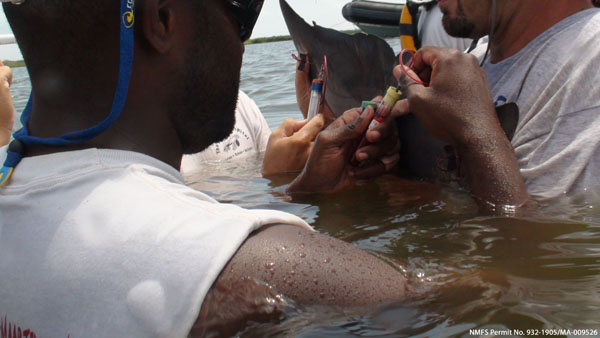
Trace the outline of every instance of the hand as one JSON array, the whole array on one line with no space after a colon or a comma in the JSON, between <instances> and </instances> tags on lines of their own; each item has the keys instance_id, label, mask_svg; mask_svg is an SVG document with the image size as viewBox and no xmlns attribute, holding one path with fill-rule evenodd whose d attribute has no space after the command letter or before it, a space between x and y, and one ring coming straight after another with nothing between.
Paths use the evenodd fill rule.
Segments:
<instances>
[{"instance_id":1,"label":"hand","mask_svg":"<svg viewBox=\"0 0 600 338\"><path fill-rule=\"evenodd\" d=\"M292 193L327 192L334 192L352 186L357 178L376 175L384 173L387 168L379 161L373 161L360 168L353 167L349 162L354 153L355 148L362 138L374 114L373 107L369 107L362 112L359 108L348 110L327 128L319 134L308 160L302 172L288 187L287 192Z\"/></svg>"},{"instance_id":2,"label":"hand","mask_svg":"<svg viewBox=\"0 0 600 338\"><path fill-rule=\"evenodd\" d=\"M308 55L301 54L300 57L294 57L297 61L295 84L297 101L300 110L305 118L307 117L310 100L312 83L310 76L310 60ZM324 100L324 98L319 112L324 115L329 123L336 119L335 115Z\"/></svg>"},{"instance_id":3,"label":"hand","mask_svg":"<svg viewBox=\"0 0 600 338\"><path fill-rule=\"evenodd\" d=\"M479 66L475 57L456 51L428 46L421 49L415 56L412 69L414 75L429 83L429 87L418 84L408 77L399 66L394 69L394 74L407 98L397 103L392 111L395 116L410 113L414 114L434 136L455 146L465 165L472 192L485 205L522 205L529 199L512 146L503 131L497 117L485 73Z\"/></svg>"},{"instance_id":4,"label":"hand","mask_svg":"<svg viewBox=\"0 0 600 338\"><path fill-rule=\"evenodd\" d=\"M399 154L401 148L401 144L398 135L398 129L394 118L390 118L383 122L371 127L367 131L356 152L353 164L358 164L360 169L367 167L366 163L373 160L378 161L385 166L387 172L390 170L398 163L400 157ZM373 175L363 170L356 170L357 177L368 177ZM374 102L379 102L384 99L380 96L370 100Z\"/></svg>"},{"instance_id":5,"label":"hand","mask_svg":"<svg viewBox=\"0 0 600 338\"><path fill-rule=\"evenodd\" d=\"M485 72L479 66L475 57L469 54L464 54L454 50L431 47L425 47L416 54L413 64L412 74L429 83L429 87L419 85L403 73L400 65L394 69L394 74L398 80L401 88L407 96L407 100L403 100L396 104L394 111L396 116L410 112L414 114L435 137L459 147L465 145L469 145L473 138L480 137L484 134L502 132L494 107Z\"/></svg>"},{"instance_id":6,"label":"hand","mask_svg":"<svg viewBox=\"0 0 600 338\"><path fill-rule=\"evenodd\" d=\"M10 86L12 83L12 70L8 67L3 65L0 60L0 146L6 145L10 141L10 137L14 121L14 109L10 91Z\"/></svg>"},{"instance_id":7,"label":"hand","mask_svg":"<svg viewBox=\"0 0 600 338\"><path fill-rule=\"evenodd\" d=\"M325 120L323 116L319 114L310 121L298 121L291 119L287 119L270 135L265 154L262 169L262 174L266 176L278 173L298 171L302 170L313 146L313 142L318 134L323 128L325 124Z\"/></svg>"}]
</instances>

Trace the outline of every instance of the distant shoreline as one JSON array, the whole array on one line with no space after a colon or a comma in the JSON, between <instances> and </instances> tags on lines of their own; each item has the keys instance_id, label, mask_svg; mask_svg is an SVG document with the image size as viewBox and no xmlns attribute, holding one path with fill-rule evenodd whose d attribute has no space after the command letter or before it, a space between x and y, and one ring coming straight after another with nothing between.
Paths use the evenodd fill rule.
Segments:
<instances>
[{"instance_id":1,"label":"distant shoreline","mask_svg":"<svg viewBox=\"0 0 600 338\"><path fill-rule=\"evenodd\" d=\"M270 42L287 41L292 40L291 35L282 35L278 36L265 37L252 39L245 42L246 45L266 43ZM25 67L25 62L22 60L17 61L9 60L2 60L3 64L12 68ZM345 30L339 31L346 34L353 35L357 33L362 33L362 30L358 29L352 30Z\"/></svg>"},{"instance_id":2,"label":"distant shoreline","mask_svg":"<svg viewBox=\"0 0 600 338\"><path fill-rule=\"evenodd\" d=\"M17 61L7 60L3 60L2 63L6 66L13 68L23 67L25 66L25 62L22 60Z\"/></svg>"},{"instance_id":3,"label":"distant shoreline","mask_svg":"<svg viewBox=\"0 0 600 338\"><path fill-rule=\"evenodd\" d=\"M276 36L259 38L251 39L244 43L247 45L265 43L272 42L285 41L292 40L291 36L289 35L279 35L281 36ZM357 33L362 33L363 31L359 29L356 29L352 30L345 30L339 31L346 34L353 35Z\"/></svg>"}]
</instances>

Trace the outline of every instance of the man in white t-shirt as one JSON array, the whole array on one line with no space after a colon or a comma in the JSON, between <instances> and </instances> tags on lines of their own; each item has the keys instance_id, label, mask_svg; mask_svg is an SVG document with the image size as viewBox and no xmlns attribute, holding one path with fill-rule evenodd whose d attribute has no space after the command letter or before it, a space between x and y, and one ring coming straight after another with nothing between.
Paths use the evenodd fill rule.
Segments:
<instances>
[{"instance_id":1,"label":"man in white t-shirt","mask_svg":"<svg viewBox=\"0 0 600 338\"><path fill-rule=\"evenodd\" d=\"M529 194L537 198L553 198L562 194L597 187L600 181L600 88L596 84L600 76L597 61L600 57L600 10L593 8L589 0L505 0L443 0L438 2L444 14L443 21L446 31L455 36L477 38L490 34L489 55L482 70L478 65L487 53L485 48L474 51L479 57L431 47L424 48L417 54L413 71L429 82L429 86L418 85L397 68L395 73L409 98L396 106L398 114L412 112L437 137L453 145L467 170L471 191L481 200L493 205L521 205L529 199ZM520 111L518 125L511 143L501 129L494 107L514 103Z\"/></svg>"},{"instance_id":2,"label":"man in white t-shirt","mask_svg":"<svg viewBox=\"0 0 600 338\"><path fill-rule=\"evenodd\" d=\"M0 263L0 332L10 330L26 337L178 337L235 334L249 318L278 319L289 303L302 304L372 307L405 298L405 280L401 272L373 256L346 243L315 232L299 217L272 210L248 210L229 204L221 204L202 193L185 186L178 170L183 153L195 153L227 137L233 128L243 44L248 39L263 1L223 0L190 1L128 0L117 1L17 0L2 5L28 67L34 94L24 113L24 128L16 133L9 147L0 147ZM292 192L334 190L350 186L358 175L342 160L355 150L350 145L360 139L374 113L369 108L359 116L360 110L351 110L321 133L306 167L288 191ZM330 164L325 172L312 175L325 158Z\"/></svg>"},{"instance_id":3,"label":"man in white t-shirt","mask_svg":"<svg viewBox=\"0 0 600 338\"><path fill-rule=\"evenodd\" d=\"M265 154L261 172L266 176L287 172L299 172L304 166L316 137L324 126L324 120L321 115L310 121L300 121L288 118L271 133L268 125L258 106L249 96L240 90L235 113L235 123L232 133L224 140L213 144L201 152L193 154L187 154L183 156L180 171L185 176L197 174L201 171L203 163L236 160L242 160L250 156L259 156L260 152Z\"/></svg>"}]
</instances>

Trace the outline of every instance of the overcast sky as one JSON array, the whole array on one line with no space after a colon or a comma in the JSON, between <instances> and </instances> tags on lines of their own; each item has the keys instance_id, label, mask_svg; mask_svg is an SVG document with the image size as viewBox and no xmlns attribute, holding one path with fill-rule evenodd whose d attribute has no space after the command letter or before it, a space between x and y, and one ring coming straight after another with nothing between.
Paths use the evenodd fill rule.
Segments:
<instances>
[{"instance_id":1,"label":"overcast sky","mask_svg":"<svg viewBox=\"0 0 600 338\"><path fill-rule=\"evenodd\" d=\"M288 2L295 11L309 23L315 22L324 27L333 28L342 30L355 28L352 24L344 20L341 14L342 7L351 0L288 0ZM278 0L266 0L260 16L253 33L253 38L281 35L287 35L288 31L281 13ZM22 57L16 45L7 46L0 46L0 59L5 60L20 60ZM0 34L10 34L12 33L4 15L4 12L0 10Z\"/></svg>"}]
</instances>

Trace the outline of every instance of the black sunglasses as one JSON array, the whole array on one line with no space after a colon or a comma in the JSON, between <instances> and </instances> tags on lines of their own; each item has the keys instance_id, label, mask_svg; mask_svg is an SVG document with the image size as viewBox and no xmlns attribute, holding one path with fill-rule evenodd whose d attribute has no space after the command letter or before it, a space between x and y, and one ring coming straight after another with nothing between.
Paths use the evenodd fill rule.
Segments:
<instances>
[{"instance_id":1,"label":"black sunglasses","mask_svg":"<svg viewBox=\"0 0 600 338\"><path fill-rule=\"evenodd\" d=\"M228 0L229 7L239 26L240 39L243 42L250 38L252 31L262 8L264 0Z\"/></svg>"}]
</instances>

